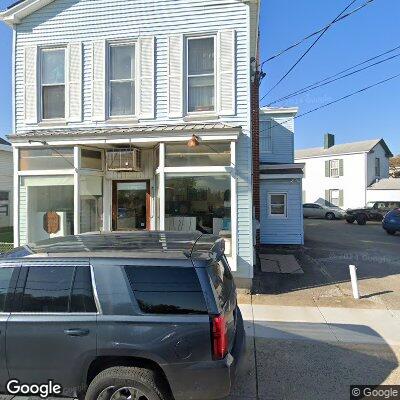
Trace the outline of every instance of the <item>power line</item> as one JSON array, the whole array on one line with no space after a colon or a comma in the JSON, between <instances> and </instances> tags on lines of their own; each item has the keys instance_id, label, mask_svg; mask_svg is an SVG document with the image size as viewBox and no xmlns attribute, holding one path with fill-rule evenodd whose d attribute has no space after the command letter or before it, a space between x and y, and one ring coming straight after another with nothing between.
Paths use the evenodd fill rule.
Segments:
<instances>
[{"instance_id":1,"label":"power line","mask_svg":"<svg viewBox=\"0 0 400 400\"><path fill-rule=\"evenodd\" d=\"M400 53L397 54L361 68L344 75L340 75L344 73L343 72L347 70L345 70L340 73L336 74L321 81L315 83L297 91L271 102L266 106L270 106L279 102L292 98L319 88L325 86L329 84L345 78L373 67L388 61L390 61L400 56ZM339 75L341 76L334 79L330 79ZM355 67L349 68L351 69Z\"/></svg>"},{"instance_id":2,"label":"power line","mask_svg":"<svg viewBox=\"0 0 400 400\"><path fill-rule=\"evenodd\" d=\"M339 102L358 94L385 83L394 79L400 77L400 73L380 81L358 90L340 98L335 100L313 109L306 112L293 117L293 119L297 119L305 116ZM282 125L292 120L292 118L290 118L282 122L272 125L266 129L261 130L259 133L261 133L273 128L273 127L277 126Z\"/></svg>"},{"instance_id":3,"label":"power line","mask_svg":"<svg viewBox=\"0 0 400 400\"><path fill-rule=\"evenodd\" d=\"M261 101L277 87L295 68L304 58L318 42L335 22L358 0L352 0L348 6L342 11L340 13L329 25L324 28L324 29L317 38L307 49L300 57L289 69L271 89L259 100ZM368 0L369 4L370 3L375 0Z\"/></svg>"},{"instance_id":4,"label":"power line","mask_svg":"<svg viewBox=\"0 0 400 400\"><path fill-rule=\"evenodd\" d=\"M287 52L303 43L312 37L322 32L326 28L341 21L359 11L368 5L375 0L369 0L354 10L348 13L343 15L339 18L333 23L329 24L318 30L310 34L297 42L282 50L265 60L261 63L261 68L266 63L282 55Z\"/></svg>"}]
</instances>

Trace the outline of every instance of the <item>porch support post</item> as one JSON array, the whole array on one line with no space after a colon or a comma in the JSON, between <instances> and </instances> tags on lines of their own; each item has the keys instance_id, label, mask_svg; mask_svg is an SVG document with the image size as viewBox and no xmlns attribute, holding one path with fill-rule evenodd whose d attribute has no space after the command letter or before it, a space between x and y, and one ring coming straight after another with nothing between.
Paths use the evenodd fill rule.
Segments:
<instances>
[{"instance_id":1,"label":"porch support post","mask_svg":"<svg viewBox=\"0 0 400 400\"><path fill-rule=\"evenodd\" d=\"M14 147L13 148L13 165L14 169L13 174L13 186L14 184L13 193L13 223L14 243L14 247L18 247L20 245L19 230L19 216L20 212L19 189L19 185L20 185L18 172L19 162L19 149Z\"/></svg>"},{"instance_id":2,"label":"porch support post","mask_svg":"<svg viewBox=\"0 0 400 400\"><path fill-rule=\"evenodd\" d=\"M231 206L231 246L232 246L231 250L232 264L231 266L233 270L237 271L237 234L238 236L237 227L237 186L236 163L236 142L232 140L231 145Z\"/></svg>"},{"instance_id":3,"label":"porch support post","mask_svg":"<svg viewBox=\"0 0 400 400\"><path fill-rule=\"evenodd\" d=\"M80 189L79 174L78 172L80 168L79 146L74 146L74 164L75 168L74 175L74 234L76 235L80 233Z\"/></svg>"},{"instance_id":4,"label":"porch support post","mask_svg":"<svg viewBox=\"0 0 400 400\"><path fill-rule=\"evenodd\" d=\"M159 220L160 226L160 230L165 230L165 143L160 143L159 148L159 158L160 156L159 165L159 194L160 198L159 201L160 207L159 214L160 222Z\"/></svg>"}]
</instances>

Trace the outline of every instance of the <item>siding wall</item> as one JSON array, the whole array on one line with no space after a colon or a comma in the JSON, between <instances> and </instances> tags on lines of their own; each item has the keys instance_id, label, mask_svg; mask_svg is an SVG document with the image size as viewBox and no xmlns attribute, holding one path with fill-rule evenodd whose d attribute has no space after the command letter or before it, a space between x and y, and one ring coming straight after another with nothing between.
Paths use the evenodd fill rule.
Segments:
<instances>
[{"instance_id":1,"label":"siding wall","mask_svg":"<svg viewBox=\"0 0 400 400\"><path fill-rule=\"evenodd\" d=\"M380 169L381 171L380 178L389 178L389 160L387 156L383 147L379 143L373 150L373 152L367 154L367 160L368 164L367 169L367 186L371 185L376 180L375 171L375 159L378 158L380 159Z\"/></svg>"},{"instance_id":2,"label":"siding wall","mask_svg":"<svg viewBox=\"0 0 400 400\"><path fill-rule=\"evenodd\" d=\"M243 131L237 146L238 246L238 258L237 275L241 277L252 277L253 254L252 225L250 114L249 106L250 74L249 6L236 0L210 0L206 2L202 0L112 0L57 0L26 18L16 29L16 79L15 83L16 127L16 134L29 130L42 128L24 124L24 115L23 58L25 46L32 44L41 45L56 45L78 40L83 41L83 122L67 124L68 128L112 126L111 123L96 123L92 121L92 42L97 39L134 39L141 35L156 35L156 77L155 81L156 99L155 120L147 120L145 124L180 123L179 119L169 120L167 98L168 81L167 72L167 36L174 33L194 34L199 33L212 33L224 29L235 29L237 45L236 58L236 116L219 118L219 121L243 126Z\"/></svg>"},{"instance_id":3,"label":"siding wall","mask_svg":"<svg viewBox=\"0 0 400 400\"><path fill-rule=\"evenodd\" d=\"M278 118L260 114L260 136L262 135L261 130L264 129L263 122L270 120L272 125L272 152L268 153L263 153L260 146L260 163L294 163L294 120L292 115L282 115Z\"/></svg>"},{"instance_id":4,"label":"siding wall","mask_svg":"<svg viewBox=\"0 0 400 400\"><path fill-rule=\"evenodd\" d=\"M301 182L293 182L288 179L286 180L261 180L260 185L261 219L260 238L261 244L304 244L302 201L302 186ZM276 218L268 216L269 204L268 193L287 193L287 209L288 211L287 218Z\"/></svg>"},{"instance_id":5,"label":"siding wall","mask_svg":"<svg viewBox=\"0 0 400 400\"><path fill-rule=\"evenodd\" d=\"M8 227L13 225L13 156L12 152L0 150L0 191L9 191L9 216L0 216L0 227Z\"/></svg>"}]
</instances>

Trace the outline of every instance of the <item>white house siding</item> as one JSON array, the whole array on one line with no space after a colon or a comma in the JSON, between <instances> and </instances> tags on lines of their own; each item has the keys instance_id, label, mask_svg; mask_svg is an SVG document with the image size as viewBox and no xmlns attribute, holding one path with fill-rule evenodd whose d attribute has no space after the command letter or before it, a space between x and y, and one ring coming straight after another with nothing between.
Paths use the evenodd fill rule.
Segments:
<instances>
[{"instance_id":1,"label":"white house siding","mask_svg":"<svg viewBox=\"0 0 400 400\"><path fill-rule=\"evenodd\" d=\"M305 163L305 176L303 180L303 191L304 193L303 202L309 203L325 201L325 191L334 189L343 190L343 209L362 207L366 205L366 183L367 153L360 153L358 154L353 154L301 159L295 159L299 163ZM342 177L335 178L331 177L325 177L325 161L343 159L344 173Z\"/></svg>"},{"instance_id":2,"label":"white house siding","mask_svg":"<svg viewBox=\"0 0 400 400\"><path fill-rule=\"evenodd\" d=\"M260 180L260 198L261 206L260 211L261 215L260 228L260 242L263 244L304 244L303 223L302 201L301 199L302 187L301 180L294 181L290 179L280 180L269 180ZM268 193L287 193L287 218L276 218L268 216L269 204Z\"/></svg>"},{"instance_id":3,"label":"white house siding","mask_svg":"<svg viewBox=\"0 0 400 400\"><path fill-rule=\"evenodd\" d=\"M294 122L293 115L280 115L279 118L275 117L271 117L261 114L260 119L260 137L262 133L261 130L265 129L263 126L265 121L270 120L271 127L272 145L271 152L263 152L260 146L260 163L275 163L288 164L294 162Z\"/></svg>"},{"instance_id":4,"label":"white house siding","mask_svg":"<svg viewBox=\"0 0 400 400\"><path fill-rule=\"evenodd\" d=\"M252 228L251 144L250 137L250 40L249 35L250 15L249 6L239 1L204 0L160 0L156 1L142 0L95 0L57 0L22 20L16 29L15 88L16 134L42 127L24 124L24 87L23 82L24 70L23 66L24 48L29 45L57 45L79 40L83 42L83 122L66 124L68 128L113 126L108 122L92 122L92 48L94 39L134 39L139 36L152 35L156 37L155 98L155 119L143 121L145 124L180 123L181 119L168 119L168 103L167 48L168 36L175 33L191 34L212 33L225 29L236 29L236 115L219 119L220 122L232 123L243 127L243 132L238 142L237 148L238 246L237 276L247 278L252 276L253 255Z\"/></svg>"},{"instance_id":5,"label":"white house siding","mask_svg":"<svg viewBox=\"0 0 400 400\"><path fill-rule=\"evenodd\" d=\"M378 158L380 159L380 174L379 178L385 178L389 177L389 160L383 147L379 144L374 148L372 152L368 153L367 158L368 158L367 179L367 186L371 185L375 181L377 177L375 173L375 159Z\"/></svg>"},{"instance_id":6,"label":"white house siding","mask_svg":"<svg viewBox=\"0 0 400 400\"><path fill-rule=\"evenodd\" d=\"M383 190L367 189L367 200L368 202L373 201L387 201L400 202L400 190Z\"/></svg>"},{"instance_id":7,"label":"white house siding","mask_svg":"<svg viewBox=\"0 0 400 400\"><path fill-rule=\"evenodd\" d=\"M4 216L0 215L0 228L4 227L8 227L13 225L13 166L13 156L12 152L0 150L0 191L9 191L9 203L8 201L9 211L8 216Z\"/></svg>"}]
</instances>

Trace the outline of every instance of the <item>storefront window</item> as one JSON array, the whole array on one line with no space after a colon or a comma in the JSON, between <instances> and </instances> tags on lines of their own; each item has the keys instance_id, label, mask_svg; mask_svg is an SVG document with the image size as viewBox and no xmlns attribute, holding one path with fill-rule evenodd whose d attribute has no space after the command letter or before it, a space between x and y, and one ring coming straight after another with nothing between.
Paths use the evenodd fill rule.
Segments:
<instances>
[{"instance_id":1,"label":"storefront window","mask_svg":"<svg viewBox=\"0 0 400 400\"><path fill-rule=\"evenodd\" d=\"M74 186L73 175L69 176L43 176L21 177L20 188L20 238L21 244L29 242L35 242L50 238L70 235L74 233Z\"/></svg>"},{"instance_id":2,"label":"storefront window","mask_svg":"<svg viewBox=\"0 0 400 400\"><path fill-rule=\"evenodd\" d=\"M176 144L166 145L166 167L181 167L190 166L194 167L199 166L230 166L231 158L230 143L216 143L204 144L204 143L190 149L186 144Z\"/></svg>"},{"instance_id":3,"label":"storefront window","mask_svg":"<svg viewBox=\"0 0 400 400\"><path fill-rule=\"evenodd\" d=\"M166 198L165 203L165 229L176 231L191 231L198 230L204 233L226 236L230 236L231 228L231 182L230 175L226 174L205 174L193 176L179 176L171 174L166 174L165 193Z\"/></svg>"},{"instance_id":4,"label":"storefront window","mask_svg":"<svg viewBox=\"0 0 400 400\"><path fill-rule=\"evenodd\" d=\"M80 176L80 232L82 233L98 231L101 231L103 227L103 222L102 218L103 212L103 181L102 177L94 176Z\"/></svg>"},{"instance_id":5,"label":"storefront window","mask_svg":"<svg viewBox=\"0 0 400 400\"><path fill-rule=\"evenodd\" d=\"M101 151L86 149L81 149L81 167L87 169L101 170L103 169L102 160L102 155Z\"/></svg>"},{"instance_id":6,"label":"storefront window","mask_svg":"<svg viewBox=\"0 0 400 400\"><path fill-rule=\"evenodd\" d=\"M46 170L69 169L74 169L74 151L72 147L68 148L56 148L22 149L19 152L19 171L36 170Z\"/></svg>"}]
</instances>

